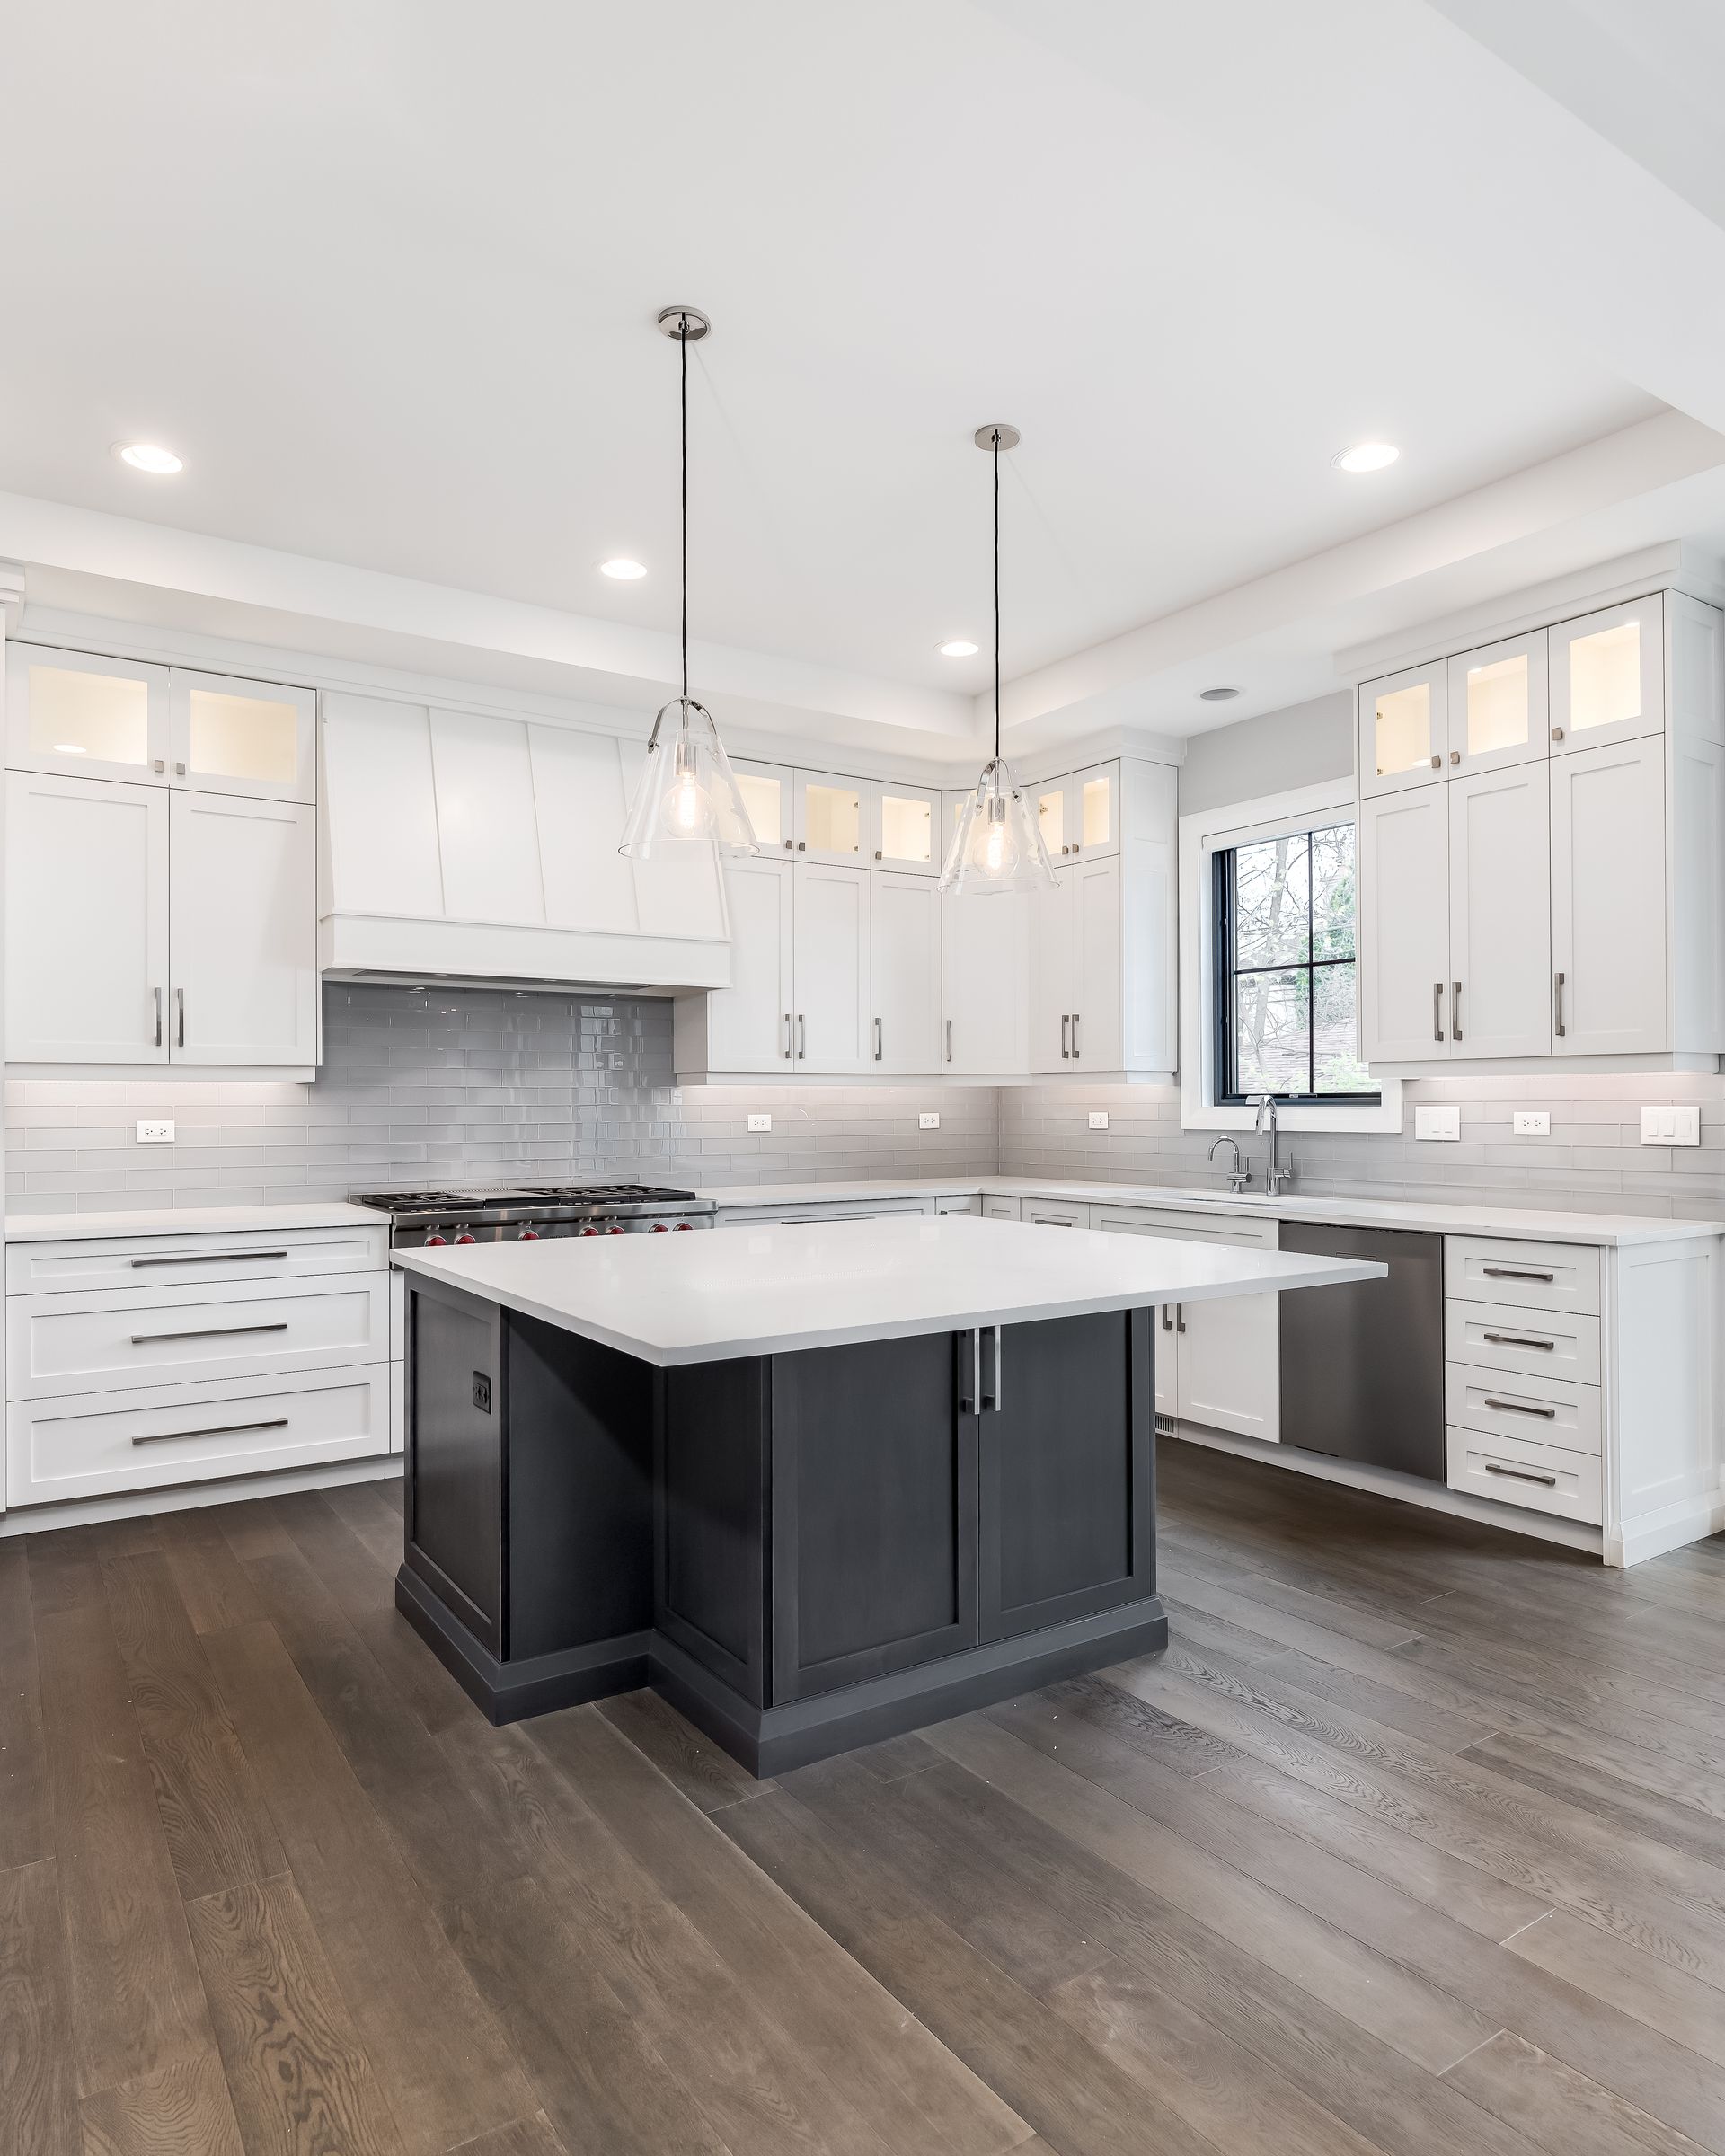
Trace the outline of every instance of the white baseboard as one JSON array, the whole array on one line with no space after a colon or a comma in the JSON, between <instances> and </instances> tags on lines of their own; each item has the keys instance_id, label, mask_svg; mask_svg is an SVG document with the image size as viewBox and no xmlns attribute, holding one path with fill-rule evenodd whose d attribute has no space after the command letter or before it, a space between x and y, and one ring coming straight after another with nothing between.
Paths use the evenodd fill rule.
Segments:
<instances>
[{"instance_id":1,"label":"white baseboard","mask_svg":"<svg viewBox=\"0 0 1725 2156\"><path fill-rule=\"evenodd\" d=\"M402 1455L395 1452L375 1459L117 1494L75 1502L38 1505L12 1509L0 1517L0 1539L75 1525L132 1518L161 1513L379 1480L399 1479L403 1470Z\"/></svg>"},{"instance_id":2,"label":"white baseboard","mask_svg":"<svg viewBox=\"0 0 1725 2156\"><path fill-rule=\"evenodd\" d=\"M1626 1523L1606 1538L1605 1555L1606 1564L1626 1568L1725 1531L1725 1490L1680 1502Z\"/></svg>"}]
</instances>

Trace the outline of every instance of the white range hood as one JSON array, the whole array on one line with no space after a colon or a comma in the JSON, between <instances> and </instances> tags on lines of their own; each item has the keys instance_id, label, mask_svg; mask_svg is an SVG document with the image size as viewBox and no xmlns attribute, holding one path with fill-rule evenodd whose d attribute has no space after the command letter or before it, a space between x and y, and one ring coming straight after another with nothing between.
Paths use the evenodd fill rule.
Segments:
<instances>
[{"instance_id":1,"label":"white range hood","mask_svg":"<svg viewBox=\"0 0 1725 2156\"><path fill-rule=\"evenodd\" d=\"M614 733L332 691L320 698L319 966L333 977L434 977L544 987L567 985L641 993L728 985L730 957L724 887L715 857L703 849L673 862L632 862L616 851L645 744Z\"/></svg>"}]
</instances>

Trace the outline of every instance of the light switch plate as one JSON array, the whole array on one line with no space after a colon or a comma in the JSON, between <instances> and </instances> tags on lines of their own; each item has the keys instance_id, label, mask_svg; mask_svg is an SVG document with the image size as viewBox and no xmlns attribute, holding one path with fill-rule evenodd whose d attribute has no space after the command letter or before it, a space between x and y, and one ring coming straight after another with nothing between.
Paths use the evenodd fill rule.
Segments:
<instances>
[{"instance_id":1,"label":"light switch plate","mask_svg":"<svg viewBox=\"0 0 1725 2156\"><path fill-rule=\"evenodd\" d=\"M1088 1116L1088 1127L1092 1131L1105 1130L1109 1127L1109 1116L1107 1111L1092 1110Z\"/></svg>"},{"instance_id":2,"label":"light switch plate","mask_svg":"<svg viewBox=\"0 0 1725 2156\"><path fill-rule=\"evenodd\" d=\"M1455 1106L1420 1106L1415 1110L1415 1138L1419 1141L1459 1141L1459 1108Z\"/></svg>"},{"instance_id":3,"label":"light switch plate","mask_svg":"<svg viewBox=\"0 0 1725 2156\"><path fill-rule=\"evenodd\" d=\"M921 1112L918 1117L918 1128L924 1131L939 1129L941 1120L939 1112Z\"/></svg>"},{"instance_id":4,"label":"light switch plate","mask_svg":"<svg viewBox=\"0 0 1725 2156\"><path fill-rule=\"evenodd\" d=\"M1549 1111L1531 1110L1516 1110L1513 1115L1513 1128L1516 1135L1550 1135L1551 1121Z\"/></svg>"},{"instance_id":5,"label":"light switch plate","mask_svg":"<svg viewBox=\"0 0 1725 2156\"><path fill-rule=\"evenodd\" d=\"M761 1134L769 1133L772 1128L772 1118L770 1113L756 1113L751 1112L747 1115L747 1130L752 1134Z\"/></svg>"},{"instance_id":6,"label":"light switch plate","mask_svg":"<svg viewBox=\"0 0 1725 2156\"><path fill-rule=\"evenodd\" d=\"M1643 1106L1641 1110L1641 1144L1644 1145L1698 1146L1700 1140L1700 1112L1698 1105L1668 1105Z\"/></svg>"},{"instance_id":7,"label":"light switch plate","mask_svg":"<svg viewBox=\"0 0 1725 2156\"><path fill-rule=\"evenodd\" d=\"M175 1123L172 1120L139 1120L136 1125L136 1141L140 1144L172 1144L175 1139Z\"/></svg>"}]
</instances>

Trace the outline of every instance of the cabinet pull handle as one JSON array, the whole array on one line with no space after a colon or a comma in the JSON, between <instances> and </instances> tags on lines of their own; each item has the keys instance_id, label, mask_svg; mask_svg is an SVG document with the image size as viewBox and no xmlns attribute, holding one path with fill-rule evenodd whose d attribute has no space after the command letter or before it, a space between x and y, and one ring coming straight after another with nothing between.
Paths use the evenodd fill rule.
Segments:
<instances>
[{"instance_id":1,"label":"cabinet pull handle","mask_svg":"<svg viewBox=\"0 0 1725 2156\"><path fill-rule=\"evenodd\" d=\"M1508 1278L1554 1285L1555 1277L1554 1272L1487 1264L1481 1268L1485 1277Z\"/></svg>"},{"instance_id":2,"label":"cabinet pull handle","mask_svg":"<svg viewBox=\"0 0 1725 2156\"><path fill-rule=\"evenodd\" d=\"M1174 1304L1163 1304L1162 1308L1162 1326L1163 1330L1172 1332L1173 1329L1173 1317Z\"/></svg>"},{"instance_id":3,"label":"cabinet pull handle","mask_svg":"<svg viewBox=\"0 0 1725 2156\"><path fill-rule=\"evenodd\" d=\"M1464 1037L1459 1021L1463 983L1458 980L1452 984L1451 1039L1455 1042L1461 1042Z\"/></svg>"},{"instance_id":4,"label":"cabinet pull handle","mask_svg":"<svg viewBox=\"0 0 1725 2156\"><path fill-rule=\"evenodd\" d=\"M1556 1474L1535 1472L1510 1468L1492 1462L1488 1462L1483 1464L1486 1472L1549 1487L1556 1487L1558 1482Z\"/></svg>"},{"instance_id":5,"label":"cabinet pull handle","mask_svg":"<svg viewBox=\"0 0 1725 2156\"><path fill-rule=\"evenodd\" d=\"M286 1331L289 1328L287 1321L233 1326L216 1327L160 1332L153 1334L130 1336L132 1345L146 1344L155 1341L184 1339L197 1338Z\"/></svg>"},{"instance_id":6,"label":"cabinet pull handle","mask_svg":"<svg viewBox=\"0 0 1725 2156\"><path fill-rule=\"evenodd\" d=\"M991 1395L981 1389L981 1363L978 1359L978 1413L988 1411L1000 1412L1002 1401L1002 1329L998 1324L991 1328L994 1339L993 1359L993 1388ZM978 1337L979 1348L981 1334L979 1330Z\"/></svg>"},{"instance_id":7,"label":"cabinet pull handle","mask_svg":"<svg viewBox=\"0 0 1725 2156\"><path fill-rule=\"evenodd\" d=\"M1558 1038L1565 1038L1566 1030L1562 1017L1562 992L1566 978L1565 972L1559 971L1554 974L1553 987L1553 1033Z\"/></svg>"},{"instance_id":8,"label":"cabinet pull handle","mask_svg":"<svg viewBox=\"0 0 1725 2156\"><path fill-rule=\"evenodd\" d=\"M185 993L183 987L177 987L174 992L177 1003L176 1045L182 1048L186 1044Z\"/></svg>"},{"instance_id":9,"label":"cabinet pull handle","mask_svg":"<svg viewBox=\"0 0 1725 2156\"><path fill-rule=\"evenodd\" d=\"M164 1046L164 1023L163 988L158 985L154 988L155 1013L154 1045L157 1047Z\"/></svg>"},{"instance_id":10,"label":"cabinet pull handle","mask_svg":"<svg viewBox=\"0 0 1725 2156\"><path fill-rule=\"evenodd\" d=\"M952 1021L949 1017L944 1023L945 1047L945 1059L949 1064L953 1060L952 1039Z\"/></svg>"},{"instance_id":11,"label":"cabinet pull handle","mask_svg":"<svg viewBox=\"0 0 1725 2156\"><path fill-rule=\"evenodd\" d=\"M289 1417L283 1417L224 1426L212 1426L189 1430L159 1433L132 1436L131 1443L135 1447L156 1443L252 1432L288 1427Z\"/></svg>"},{"instance_id":12,"label":"cabinet pull handle","mask_svg":"<svg viewBox=\"0 0 1725 2156\"><path fill-rule=\"evenodd\" d=\"M792 1029L792 1014L787 1012L781 1015L785 1030L783 1054L784 1059L792 1059L793 1047Z\"/></svg>"},{"instance_id":13,"label":"cabinet pull handle","mask_svg":"<svg viewBox=\"0 0 1725 2156\"><path fill-rule=\"evenodd\" d=\"M1552 1340L1487 1330L1482 1336L1488 1343L1550 1351L1554 1351L1555 1342Z\"/></svg>"},{"instance_id":14,"label":"cabinet pull handle","mask_svg":"<svg viewBox=\"0 0 1725 2156\"><path fill-rule=\"evenodd\" d=\"M1557 1410L1554 1406L1543 1406L1484 1395L1482 1403L1489 1409L1498 1411L1510 1411L1547 1419L1556 1419Z\"/></svg>"},{"instance_id":15,"label":"cabinet pull handle","mask_svg":"<svg viewBox=\"0 0 1725 2156\"><path fill-rule=\"evenodd\" d=\"M980 1330L973 1328L970 1334L972 1346L971 1366L971 1385L969 1396L960 1395L960 1412L965 1414L979 1414L981 1410L981 1360Z\"/></svg>"},{"instance_id":16,"label":"cabinet pull handle","mask_svg":"<svg viewBox=\"0 0 1725 2156\"><path fill-rule=\"evenodd\" d=\"M1068 1030L1070 1024L1070 1014L1062 1014L1061 1020L1062 1059L1070 1060L1070 1051L1068 1042Z\"/></svg>"},{"instance_id":17,"label":"cabinet pull handle","mask_svg":"<svg viewBox=\"0 0 1725 2156\"><path fill-rule=\"evenodd\" d=\"M1445 985L1440 982L1434 983L1433 994L1433 1014L1434 1039L1441 1043L1445 1037L1441 1011L1441 1002Z\"/></svg>"},{"instance_id":18,"label":"cabinet pull handle","mask_svg":"<svg viewBox=\"0 0 1725 2156\"><path fill-rule=\"evenodd\" d=\"M286 1250L259 1250L247 1251L221 1250L204 1253L190 1253L176 1256L158 1256L130 1259L128 1262L133 1270L162 1266L204 1262L222 1263L242 1261L286 1260L290 1253Z\"/></svg>"},{"instance_id":19,"label":"cabinet pull handle","mask_svg":"<svg viewBox=\"0 0 1725 2156\"><path fill-rule=\"evenodd\" d=\"M1435 769L1442 769L1442 759L1439 755L1434 754L1429 757L1430 768Z\"/></svg>"},{"instance_id":20,"label":"cabinet pull handle","mask_svg":"<svg viewBox=\"0 0 1725 2156\"><path fill-rule=\"evenodd\" d=\"M1072 1058L1075 1060L1080 1059L1079 1034L1080 1014L1075 1012L1072 1015Z\"/></svg>"},{"instance_id":21,"label":"cabinet pull handle","mask_svg":"<svg viewBox=\"0 0 1725 2156\"><path fill-rule=\"evenodd\" d=\"M798 1043L797 1051L797 1060L806 1059L806 1021L804 1014L798 1012L796 1021Z\"/></svg>"},{"instance_id":22,"label":"cabinet pull handle","mask_svg":"<svg viewBox=\"0 0 1725 2156\"><path fill-rule=\"evenodd\" d=\"M882 1024L880 1018L877 1016L873 1021L874 1037L874 1061L879 1062L883 1059Z\"/></svg>"},{"instance_id":23,"label":"cabinet pull handle","mask_svg":"<svg viewBox=\"0 0 1725 2156\"><path fill-rule=\"evenodd\" d=\"M1184 1333L1187 1330L1187 1325L1183 1314L1183 1303L1175 1304L1176 1315L1176 1332Z\"/></svg>"}]
</instances>

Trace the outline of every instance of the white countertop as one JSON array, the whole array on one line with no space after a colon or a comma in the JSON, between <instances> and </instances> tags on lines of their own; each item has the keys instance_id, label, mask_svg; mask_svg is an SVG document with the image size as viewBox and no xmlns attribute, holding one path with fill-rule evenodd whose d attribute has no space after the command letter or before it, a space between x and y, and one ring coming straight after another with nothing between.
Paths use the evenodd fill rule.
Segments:
<instances>
[{"instance_id":1,"label":"white countertop","mask_svg":"<svg viewBox=\"0 0 1725 2156\"><path fill-rule=\"evenodd\" d=\"M373 1208L337 1200L313 1203L140 1209L126 1211L7 1215L4 1226L7 1241L50 1241L174 1233L263 1233L291 1229L313 1229L349 1225L387 1226L387 1215Z\"/></svg>"},{"instance_id":2,"label":"white countertop","mask_svg":"<svg viewBox=\"0 0 1725 2156\"><path fill-rule=\"evenodd\" d=\"M1725 1221L1672 1219L1432 1203L1422 1200L1302 1197L1296 1190L1271 1201L1260 1194L1238 1196L1207 1188L992 1176L703 1187L701 1194L726 1209L978 1194L1068 1203L1234 1213L1277 1219L1628 1247L1725 1233Z\"/></svg>"},{"instance_id":3,"label":"white countertop","mask_svg":"<svg viewBox=\"0 0 1725 2156\"><path fill-rule=\"evenodd\" d=\"M854 1342L1383 1277L1386 1268L1349 1260L1234 1250L1211 1244L1046 1229L955 1215L737 1228L725 1233L496 1244L394 1252L394 1264L665 1367Z\"/></svg>"}]
</instances>

